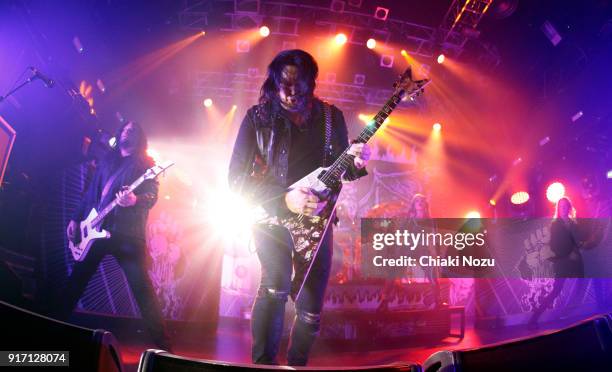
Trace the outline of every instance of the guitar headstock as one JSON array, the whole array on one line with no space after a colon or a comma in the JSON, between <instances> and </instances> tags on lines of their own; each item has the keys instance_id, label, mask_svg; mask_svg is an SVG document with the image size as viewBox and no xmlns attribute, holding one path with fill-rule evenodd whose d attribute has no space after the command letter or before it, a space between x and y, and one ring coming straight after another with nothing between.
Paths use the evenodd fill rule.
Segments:
<instances>
[{"instance_id":1,"label":"guitar headstock","mask_svg":"<svg viewBox=\"0 0 612 372\"><path fill-rule=\"evenodd\" d=\"M430 79L413 80L411 67L409 66L399 77L397 81L393 84L394 90L394 94L398 96L400 99L406 96L411 99L423 93L426 85L430 83Z\"/></svg>"},{"instance_id":2,"label":"guitar headstock","mask_svg":"<svg viewBox=\"0 0 612 372\"><path fill-rule=\"evenodd\" d=\"M156 178L158 175L162 173L170 167L175 164L173 161L166 161L164 162L156 165L148 169L147 170L144 175L144 179L147 180Z\"/></svg>"}]
</instances>

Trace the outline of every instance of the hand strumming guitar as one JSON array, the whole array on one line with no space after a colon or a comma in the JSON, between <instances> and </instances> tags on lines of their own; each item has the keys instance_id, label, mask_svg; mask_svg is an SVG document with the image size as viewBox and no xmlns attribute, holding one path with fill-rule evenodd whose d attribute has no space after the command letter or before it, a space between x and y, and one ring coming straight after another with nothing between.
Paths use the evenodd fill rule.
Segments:
<instances>
[{"instance_id":1,"label":"hand strumming guitar","mask_svg":"<svg viewBox=\"0 0 612 372\"><path fill-rule=\"evenodd\" d=\"M69 240L74 242L76 237L76 232L79 227L79 225L76 221L72 220L70 220L69 224L68 224L66 232L67 232L67 236Z\"/></svg>"},{"instance_id":2,"label":"hand strumming guitar","mask_svg":"<svg viewBox=\"0 0 612 372\"><path fill-rule=\"evenodd\" d=\"M289 191L285 196L285 202L289 210L294 213L309 216L316 216L321 212L327 203L327 201L321 201L309 188L301 187Z\"/></svg>"}]
</instances>

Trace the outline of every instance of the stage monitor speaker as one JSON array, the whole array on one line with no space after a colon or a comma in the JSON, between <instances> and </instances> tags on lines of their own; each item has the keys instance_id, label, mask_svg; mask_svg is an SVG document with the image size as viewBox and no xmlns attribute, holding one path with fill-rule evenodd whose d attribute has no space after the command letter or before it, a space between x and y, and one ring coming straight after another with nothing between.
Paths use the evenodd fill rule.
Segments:
<instances>
[{"instance_id":1,"label":"stage monitor speaker","mask_svg":"<svg viewBox=\"0 0 612 372\"><path fill-rule=\"evenodd\" d=\"M138 369L138 372L181 372L236 371L250 371L254 372L273 371L289 371L293 370L306 371L355 371L396 372L400 371L409 372L421 372L422 370L419 364L408 362L400 362L392 364L362 367L298 367L278 366L237 364L217 361L180 357L161 350L147 350L141 356Z\"/></svg>"},{"instance_id":2,"label":"stage monitor speaker","mask_svg":"<svg viewBox=\"0 0 612 372\"><path fill-rule=\"evenodd\" d=\"M8 124L2 116L0 116L0 187L2 186L4 174L7 166L10 153L15 140L16 134L15 130Z\"/></svg>"},{"instance_id":3,"label":"stage monitor speaker","mask_svg":"<svg viewBox=\"0 0 612 372\"><path fill-rule=\"evenodd\" d=\"M94 330L58 321L17 307L4 302L0 302L0 319L2 319L2 333L0 337L0 350L7 351L69 351L69 368L59 368L60 370L113 372L122 371L119 353L116 340L110 332L100 329Z\"/></svg>"},{"instance_id":4,"label":"stage monitor speaker","mask_svg":"<svg viewBox=\"0 0 612 372\"><path fill-rule=\"evenodd\" d=\"M433 354L423 364L424 372L479 371L596 371L611 370L612 364L612 316L597 316L561 330L554 331L530 337L469 350L451 351L440 351Z\"/></svg>"}]
</instances>

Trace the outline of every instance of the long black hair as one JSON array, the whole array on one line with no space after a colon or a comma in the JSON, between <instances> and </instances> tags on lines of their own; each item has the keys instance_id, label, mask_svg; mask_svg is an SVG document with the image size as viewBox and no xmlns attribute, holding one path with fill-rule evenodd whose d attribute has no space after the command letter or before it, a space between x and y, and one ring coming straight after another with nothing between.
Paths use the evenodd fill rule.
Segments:
<instances>
[{"instance_id":1,"label":"long black hair","mask_svg":"<svg viewBox=\"0 0 612 372\"><path fill-rule=\"evenodd\" d=\"M316 83L315 82L318 75L318 65L312 56L308 53L299 49L280 51L269 65L267 71L267 77L260 90L259 105L263 115L269 115L273 103L278 102L278 94L279 88L282 78L282 72L285 66L291 65L296 67L298 71L298 80L300 83L300 94L310 97L313 95Z\"/></svg>"},{"instance_id":2,"label":"long black hair","mask_svg":"<svg viewBox=\"0 0 612 372\"><path fill-rule=\"evenodd\" d=\"M115 134L115 144L113 153L120 155L120 140L121 134L125 127L132 123L134 130L134 135L136 139L135 149L134 154L138 156L143 158L148 157L146 153L148 146L148 141L145 133L142 127L138 122L132 121L127 121L119 127Z\"/></svg>"}]
</instances>

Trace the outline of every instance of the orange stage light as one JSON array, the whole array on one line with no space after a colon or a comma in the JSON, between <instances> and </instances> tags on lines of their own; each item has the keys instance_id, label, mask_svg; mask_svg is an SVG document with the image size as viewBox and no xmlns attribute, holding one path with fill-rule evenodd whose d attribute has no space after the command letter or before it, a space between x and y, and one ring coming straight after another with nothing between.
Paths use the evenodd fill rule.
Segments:
<instances>
[{"instance_id":1,"label":"orange stage light","mask_svg":"<svg viewBox=\"0 0 612 372\"><path fill-rule=\"evenodd\" d=\"M335 36L335 41L337 45L344 45L347 41L348 40L346 35L344 33L340 33Z\"/></svg>"}]
</instances>

